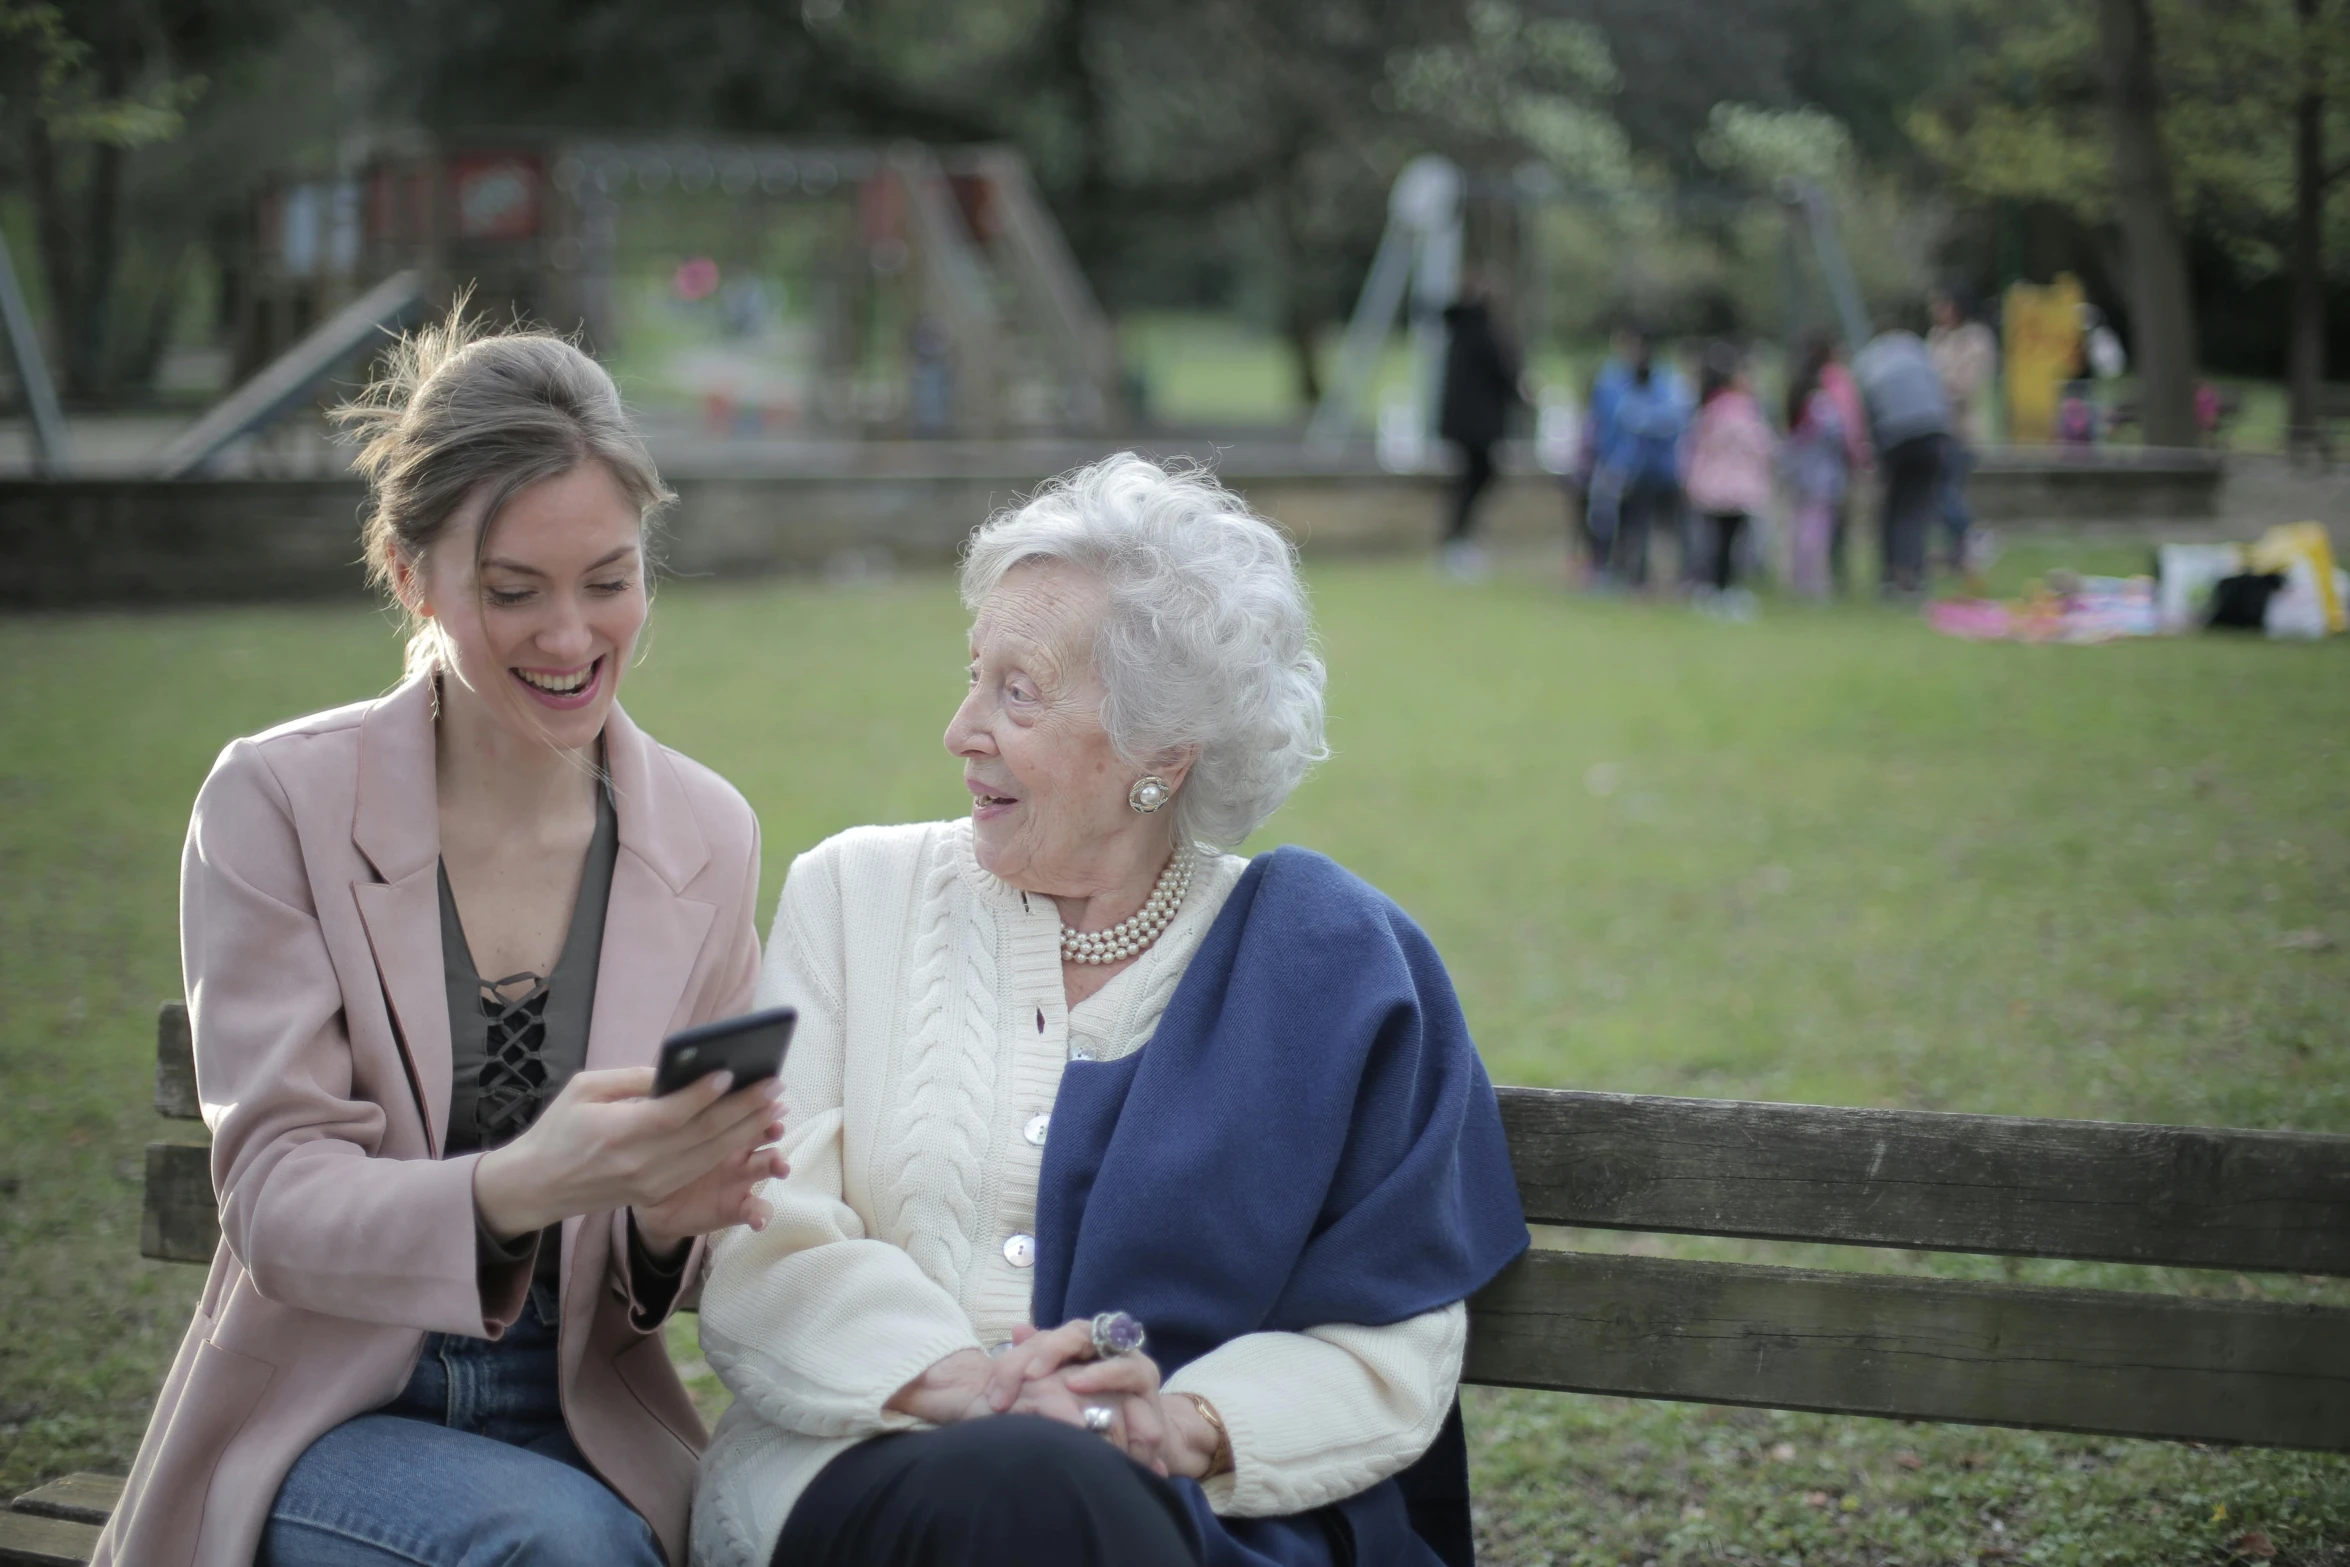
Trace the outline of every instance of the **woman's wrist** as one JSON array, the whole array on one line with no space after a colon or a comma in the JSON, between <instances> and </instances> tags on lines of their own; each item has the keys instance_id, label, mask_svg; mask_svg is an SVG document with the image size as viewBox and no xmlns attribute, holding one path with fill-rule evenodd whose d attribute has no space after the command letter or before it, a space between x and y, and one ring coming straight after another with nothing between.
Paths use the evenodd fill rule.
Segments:
<instances>
[{"instance_id":1,"label":"woman's wrist","mask_svg":"<svg viewBox=\"0 0 2350 1567\"><path fill-rule=\"evenodd\" d=\"M1162 1402L1170 1411L1172 1425L1183 1441L1192 1461L1180 1470L1193 1479L1206 1480L1233 1469L1234 1461L1228 1431L1218 1410L1204 1395L1187 1392L1164 1394Z\"/></svg>"},{"instance_id":2,"label":"woman's wrist","mask_svg":"<svg viewBox=\"0 0 2350 1567\"><path fill-rule=\"evenodd\" d=\"M936 1425L948 1425L969 1417L975 1408L986 1414L984 1395L991 1362L983 1351L968 1347L940 1359L899 1389L885 1404L885 1409Z\"/></svg>"},{"instance_id":3,"label":"woman's wrist","mask_svg":"<svg viewBox=\"0 0 2350 1567\"><path fill-rule=\"evenodd\" d=\"M548 1207L529 1168L528 1155L515 1143L478 1155L474 1165L473 1194L477 1215L483 1228L498 1241L507 1241L545 1228L566 1215L544 1211Z\"/></svg>"},{"instance_id":4,"label":"woman's wrist","mask_svg":"<svg viewBox=\"0 0 2350 1567\"><path fill-rule=\"evenodd\" d=\"M674 1235L646 1221L638 1208L630 1207L629 1220L643 1249L650 1258L665 1265L671 1264L681 1257L693 1239L687 1235Z\"/></svg>"}]
</instances>

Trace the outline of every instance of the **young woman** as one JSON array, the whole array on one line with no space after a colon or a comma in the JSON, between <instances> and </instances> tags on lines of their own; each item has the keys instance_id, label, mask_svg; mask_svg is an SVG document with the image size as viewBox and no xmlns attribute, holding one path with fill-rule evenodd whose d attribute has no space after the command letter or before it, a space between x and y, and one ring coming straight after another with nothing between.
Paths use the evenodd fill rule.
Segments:
<instances>
[{"instance_id":1,"label":"young woman","mask_svg":"<svg viewBox=\"0 0 2350 1567\"><path fill-rule=\"evenodd\" d=\"M652 1100L650 1063L669 1031L746 1010L756 978L757 822L727 783L637 731L614 700L647 613L644 519L667 496L605 373L570 344L541 333L478 337L457 321L403 344L389 378L351 410L372 495L366 556L413 621L408 679L385 697L297 720L225 750L197 798L183 866L182 951L224 1239L96 1563L159 1567L680 1562L702 1428L666 1357L659 1327L700 1273L704 1233L768 1216L753 1186L781 1172L779 1087L716 1079Z\"/></svg>"}]
</instances>

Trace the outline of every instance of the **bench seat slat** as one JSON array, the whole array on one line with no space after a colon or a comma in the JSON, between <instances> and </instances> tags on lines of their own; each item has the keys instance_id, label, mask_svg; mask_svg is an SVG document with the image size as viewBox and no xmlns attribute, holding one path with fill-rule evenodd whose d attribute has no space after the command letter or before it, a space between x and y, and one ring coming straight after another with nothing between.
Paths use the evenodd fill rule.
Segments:
<instances>
[{"instance_id":1,"label":"bench seat slat","mask_svg":"<svg viewBox=\"0 0 2350 1567\"><path fill-rule=\"evenodd\" d=\"M0 1567L80 1567L91 1560L101 1528L97 1525L9 1511L0 1513Z\"/></svg>"},{"instance_id":2,"label":"bench seat slat","mask_svg":"<svg viewBox=\"0 0 2350 1567\"><path fill-rule=\"evenodd\" d=\"M78 1471L64 1476L16 1497L9 1507L14 1512L102 1526L118 1503L125 1483L122 1477Z\"/></svg>"},{"instance_id":3,"label":"bench seat slat","mask_svg":"<svg viewBox=\"0 0 2350 1567\"><path fill-rule=\"evenodd\" d=\"M2350 1277L2350 1137L1502 1088L1498 1093L1528 1219L1544 1224Z\"/></svg>"},{"instance_id":4,"label":"bench seat slat","mask_svg":"<svg viewBox=\"0 0 2350 1567\"><path fill-rule=\"evenodd\" d=\"M154 1099L156 1112L168 1119L193 1120L202 1119L193 1060L191 1024L185 1002L169 1001L159 1007L155 1090Z\"/></svg>"},{"instance_id":5,"label":"bench seat slat","mask_svg":"<svg viewBox=\"0 0 2350 1567\"><path fill-rule=\"evenodd\" d=\"M1827 1272L1658 1258L1536 1251L1523 1256L1474 1299L1464 1380L1493 1385L2133 1436L2350 1451L2350 1310Z\"/></svg>"}]
</instances>

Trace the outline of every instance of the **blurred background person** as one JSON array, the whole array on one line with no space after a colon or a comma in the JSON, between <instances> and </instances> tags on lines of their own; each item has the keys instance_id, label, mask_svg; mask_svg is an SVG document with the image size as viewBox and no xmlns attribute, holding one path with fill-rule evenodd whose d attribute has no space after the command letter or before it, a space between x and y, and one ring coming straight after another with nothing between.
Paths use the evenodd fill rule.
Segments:
<instances>
[{"instance_id":1,"label":"blurred background person","mask_svg":"<svg viewBox=\"0 0 2350 1567\"><path fill-rule=\"evenodd\" d=\"M1782 456L1790 494L1789 583L1798 594L1818 601L1830 596L1833 538L1849 487L1852 468L1849 432L1840 401L1826 386L1826 373L1833 361L1830 344L1816 342L1799 363L1788 389L1786 412L1789 436Z\"/></svg>"},{"instance_id":2,"label":"blurred background person","mask_svg":"<svg viewBox=\"0 0 2350 1567\"><path fill-rule=\"evenodd\" d=\"M1616 585L1644 588L1648 585L1651 537L1661 525L1678 531L1683 501L1680 479L1680 445L1692 412L1687 384L1670 362L1659 362L1647 337L1627 330L1621 344L1631 357L1600 415L1601 395L1595 390L1596 435L1602 446L1600 459L1614 496L1614 535L1610 545L1608 577Z\"/></svg>"},{"instance_id":3,"label":"blurred background person","mask_svg":"<svg viewBox=\"0 0 2350 1567\"><path fill-rule=\"evenodd\" d=\"M1867 418L1861 392L1844 355L1843 346L1829 334L1818 334L1806 345L1805 356L1813 365L1812 376L1834 405L1844 437L1846 483L1833 506L1826 564L1832 589L1841 594L1849 589L1848 550L1853 484L1874 468L1875 454L1870 443Z\"/></svg>"},{"instance_id":4,"label":"blurred background person","mask_svg":"<svg viewBox=\"0 0 2350 1567\"><path fill-rule=\"evenodd\" d=\"M1613 534L1612 498L1604 514L1599 503L1596 416L1588 397L1580 418L1575 460L1562 477L1568 524L1568 578L1571 585L1590 585L1603 567Z\"/></svg>"},{"instance_id":5,"label":"blurred background person","mask_svg":"<svg viewBox=\"0 0 2350 1567\"><path fill-rule=\"evenodd\" d=\"M1485 555L1475 541L1476 506L1495 473L1494 449L1503 437L1511 410L1524 401L1516 355L1502 340L1492 319L1489 292L1474 271L1465 279L1461 297L1442 312L1447 332L1439 417L1439 436L1456 448L1460 465L1441 555L1442 567L1456 581L1480 577L1486 569Z\"/></svg>"},{"instance_id":6,"label":"blurred background person","mask_svg":"<svg viewBox=\"0 0 2350 1567\"><path fill-rule=\"evenodd\" d=\"M1772 466L1778 445L1776 436L1750 391L1739 351L1724 341L1707 347L1701 373L1699 405L1686 447L1685 488L1688 506L1707 521L1711 554L1699 586L1700 604L1735 618L1752 618L1754 595L1737 585L1737 558L1751 538L1750 523L1766 515L1772 499Z\"/></svg>"},{"instance_id":7,"label":"blurred background person","mask_svg":"<svg viewBox=\"0 0 2350 1567\"><path fill-rule=\"evenodd\" d=\"M1927 347L1914 332L1897 329L1878 334L1856 357L1852 373L1859 386L1884 484L1880 516L1880 588L1887 596L1922 594L1926 586L1926 541L1940 498L1945 449L1950 432L1950 407Z\"/></svg>"},{"instance_id":8,"label":"blurred background person","mask_svg":"<svg viewBox=\"0 0 2350 1567\"><path fill-rule=\"evenodd\" d=\"M1611 569L1623 486L1623 475L1606 459L1614 440L1616 409L1632 380L1634 363L1647 355L1645 334L1631 323L1620 323L1610 335L1608 353L1593 378L1588 396L1584 436L1583 536L1588 555L1588 578L1593 585L1604 587L1614 582Z\"/></svg>"},{"instance_id":9,"label":"blurred background person","mask_svg":"<svg viewBox=\"0 0 2350 1567\"><path fill-rule=\"evenodd\" d=\"M1991 391L2000 365L1997 338L1986 324L1974 318L1967 302L1949 289L1934 293L1930 306L1934 323L1926 341L1950 407L1951 434L1946 446L1939 513L1946 539L1950 569L1975 587L1968 546L1973 520L1966 485L1983 449L1992 439Z\"/></svg>"}]
</instances>

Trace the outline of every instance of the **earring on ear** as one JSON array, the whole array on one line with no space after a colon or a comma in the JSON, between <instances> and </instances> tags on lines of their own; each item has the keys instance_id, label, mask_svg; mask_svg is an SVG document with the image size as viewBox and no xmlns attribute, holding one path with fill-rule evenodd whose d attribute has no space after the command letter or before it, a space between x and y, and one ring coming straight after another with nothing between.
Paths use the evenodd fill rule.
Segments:
<instances>
[{"instance_id":1,"label":"earring on ear","mask_svg":"<svg viewBox=\"0 0 2350 1567\"><path fill-rule=\"evenodd\" d=\"M1129 791L1129 804L1131 809L1140 814L1155 813L1166 805L1173 796L1173 789L1166 780L1154 774L1146 774L1137 780Z\"/></svg>"}]
</instances>

